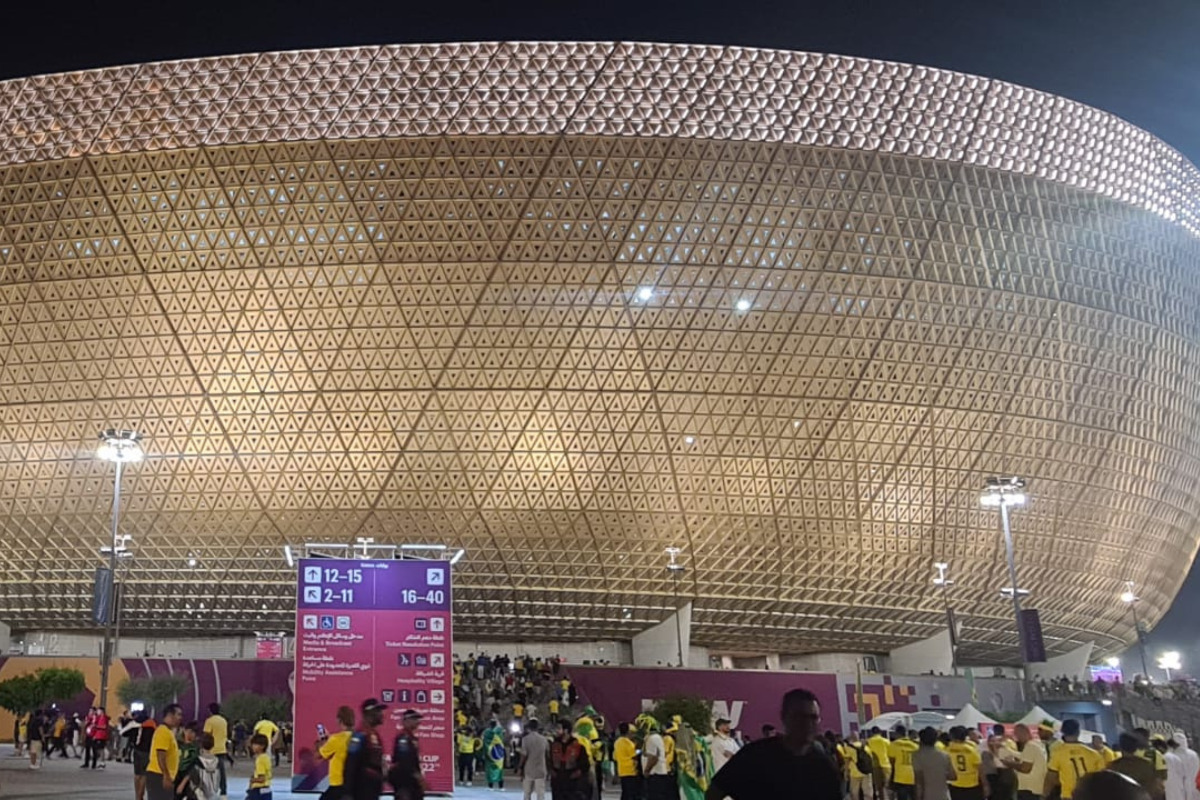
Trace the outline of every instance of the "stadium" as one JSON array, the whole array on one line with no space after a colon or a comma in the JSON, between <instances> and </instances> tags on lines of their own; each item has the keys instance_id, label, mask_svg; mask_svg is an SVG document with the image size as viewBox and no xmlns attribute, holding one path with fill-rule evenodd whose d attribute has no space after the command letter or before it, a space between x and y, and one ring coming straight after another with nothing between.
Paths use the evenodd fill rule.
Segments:
<instances>
[{"instance_id":1,"label":"stadium","mask_svg":"<svg viewBox=\"0 0 1200 800\"><path fill-rule=\"evenodd\" d=\"M1132 581L1145 625L1162 618L1190 567L1198 545L1200 173L1150 134L1091 107L1000 81L917 66L810 53L639 43L486 43L373 47L258 54L129 66L0 82L0 508L0 620L19 631L91 631L92 575L109 540L114 467L95 456L99 430L140 431L147 459L124 470L121 527L133 556L121 564L123 632L220 635L291 628L296 579L283 551L315 543L430 544L465 553L455 571L455 634L481 640L627 640L691 602L691 643L717 653L882 652L944 631L946 604L959 611L962 658L988 664L1018 660L999 517L979 502L988 475L1021 475L1030 503L1012 514L1017 573L1055 654L1089 641L1113 654L1135 638L1123 591ZM935 562L947 562L955 586L945 595L932 586ZM667 571L669 547L687 571Z\"/></svg>"}]
</instances>

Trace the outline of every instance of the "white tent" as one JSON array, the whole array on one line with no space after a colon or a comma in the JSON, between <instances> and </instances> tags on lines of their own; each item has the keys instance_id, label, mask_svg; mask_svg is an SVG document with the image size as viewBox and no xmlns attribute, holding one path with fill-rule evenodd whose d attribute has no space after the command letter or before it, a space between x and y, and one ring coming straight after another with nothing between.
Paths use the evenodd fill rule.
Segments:
<instances>
[{"instance_id":1,"label":"white tent","mask_svg":"<svg viewBox=\"0 0 1200 800\"><path fill-rule=\"evenodd\" d=\"M915 713L895 712L885 713L865 723L861 729L865 731L878 726L881 730L888 731L900 724L911 730L923 728L929 726L939 729L945 728L947 724L947 717L939 712L927 711L920 711Z\"/></svg>"},{"instance_id":2,"label":"white tent","mask_svg":"<svg viewBox=\"0 0 1200 800\"><path fill-rule=\"evenodd\" d=\"M969 728L977 728L981 725L986 724L997 724L997 720L991 718L984 714L972 704L967 704L962 710L955 715L952 721L953 725L960 725Z\"/></svg>"},{"instance_id":3,"label":"white tent","mask_svg":"<svg viewBox=\"0 0 1200 800\"><path fill-rule=\"evenodd\" d=\"M1039 706L1035 705L1028 713L1021 718L1018 722L1033 727L1037 727L1047 720L1053 720L1055 729L1059 728L1058 720L1052 715Z\"/></svg>"}]
</instances>

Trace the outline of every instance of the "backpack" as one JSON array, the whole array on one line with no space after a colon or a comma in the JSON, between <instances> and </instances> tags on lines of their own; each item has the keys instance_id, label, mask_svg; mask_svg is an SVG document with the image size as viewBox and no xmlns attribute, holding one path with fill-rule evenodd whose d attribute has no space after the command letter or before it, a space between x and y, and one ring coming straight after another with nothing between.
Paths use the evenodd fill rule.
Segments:
<instances>
[{"instance_id":1,"label":"backpack","mask_svg":"<svg viewBox=\"0 0 1200 800\"><path fill-rule=\"evenodd\" d=\"M198 796L211 800L215 800L220 794L219 790L220 778L218 756L201 753L195 771L197 775L196 786Z\"/></svg>"},{"instance_id":2,"label":"backpack","mask_svg":"<svg viewBox=\"0 0 1200 800\"><path fill-rule=\"evenodd\" d=\"M855 765L857 770L862 774L868 776L873 775L874 765L874 761L872 756L864 744L864 746L855 747Z\"/></svg>"}]
</instances>

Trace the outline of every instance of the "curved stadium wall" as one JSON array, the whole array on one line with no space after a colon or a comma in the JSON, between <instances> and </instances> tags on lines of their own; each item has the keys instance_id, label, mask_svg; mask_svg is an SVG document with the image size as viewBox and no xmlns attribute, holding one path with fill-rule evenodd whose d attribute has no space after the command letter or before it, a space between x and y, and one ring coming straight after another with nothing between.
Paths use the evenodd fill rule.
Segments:
<instances>
[{"instance_id":1,"label":"curved stadium wall","mask_svg":"<svg viewBox=\"0 0 1200 800\"><path fill-rule=\"evenodd\" d=\"M1030 481L1031 504L1014 515L1019 580L1041 612L1051 653L1088 640L1114 652L1134 636L1118 594L1133 580L1147 621L1166 611L1197 549L1197 170L1152 135L1092 108L1011 84L929 68L808 53L636 43L489 43L316 50L140 65L0 82L0 501L3 523L0 617L20 630L87 627L91 570L108 526L112 475L91 453L96 431L113 426L143 430L151 458L126 474L125 530L135 537L123 621L126 630L232 632L290 627L293 582L280 548L312 541L436 542L468 550L456 576L456 631L463 636L587 639L628 638L691 599L694 643L731 651L879 650L937 633L945 624L931 563L950 562L967 659L1015 658L997 516L977 503L985 476L1017 473ZM680 546L689 571L677 587L664 571L666 546Z\"/></svg>"}]
</instances>

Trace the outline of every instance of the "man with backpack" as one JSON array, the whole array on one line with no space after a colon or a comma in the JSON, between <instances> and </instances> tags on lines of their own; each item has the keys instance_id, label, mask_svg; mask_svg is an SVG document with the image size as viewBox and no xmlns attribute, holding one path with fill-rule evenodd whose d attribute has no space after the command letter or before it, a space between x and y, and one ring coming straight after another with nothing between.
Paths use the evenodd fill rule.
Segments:
<instances>
[{"instance_id":1,"label":"man with backpack","mask_svg":"<svg viewBox=\"0 0 1200 800\"><path fill-rule=\"evenodd\" d=\"M851 733L847 745L850 757L846 759L849 766L850 800L873 800L874 794L873 778L875 770L875 763L871 752L857 733Z\"/></svg>"}]
</instances>

